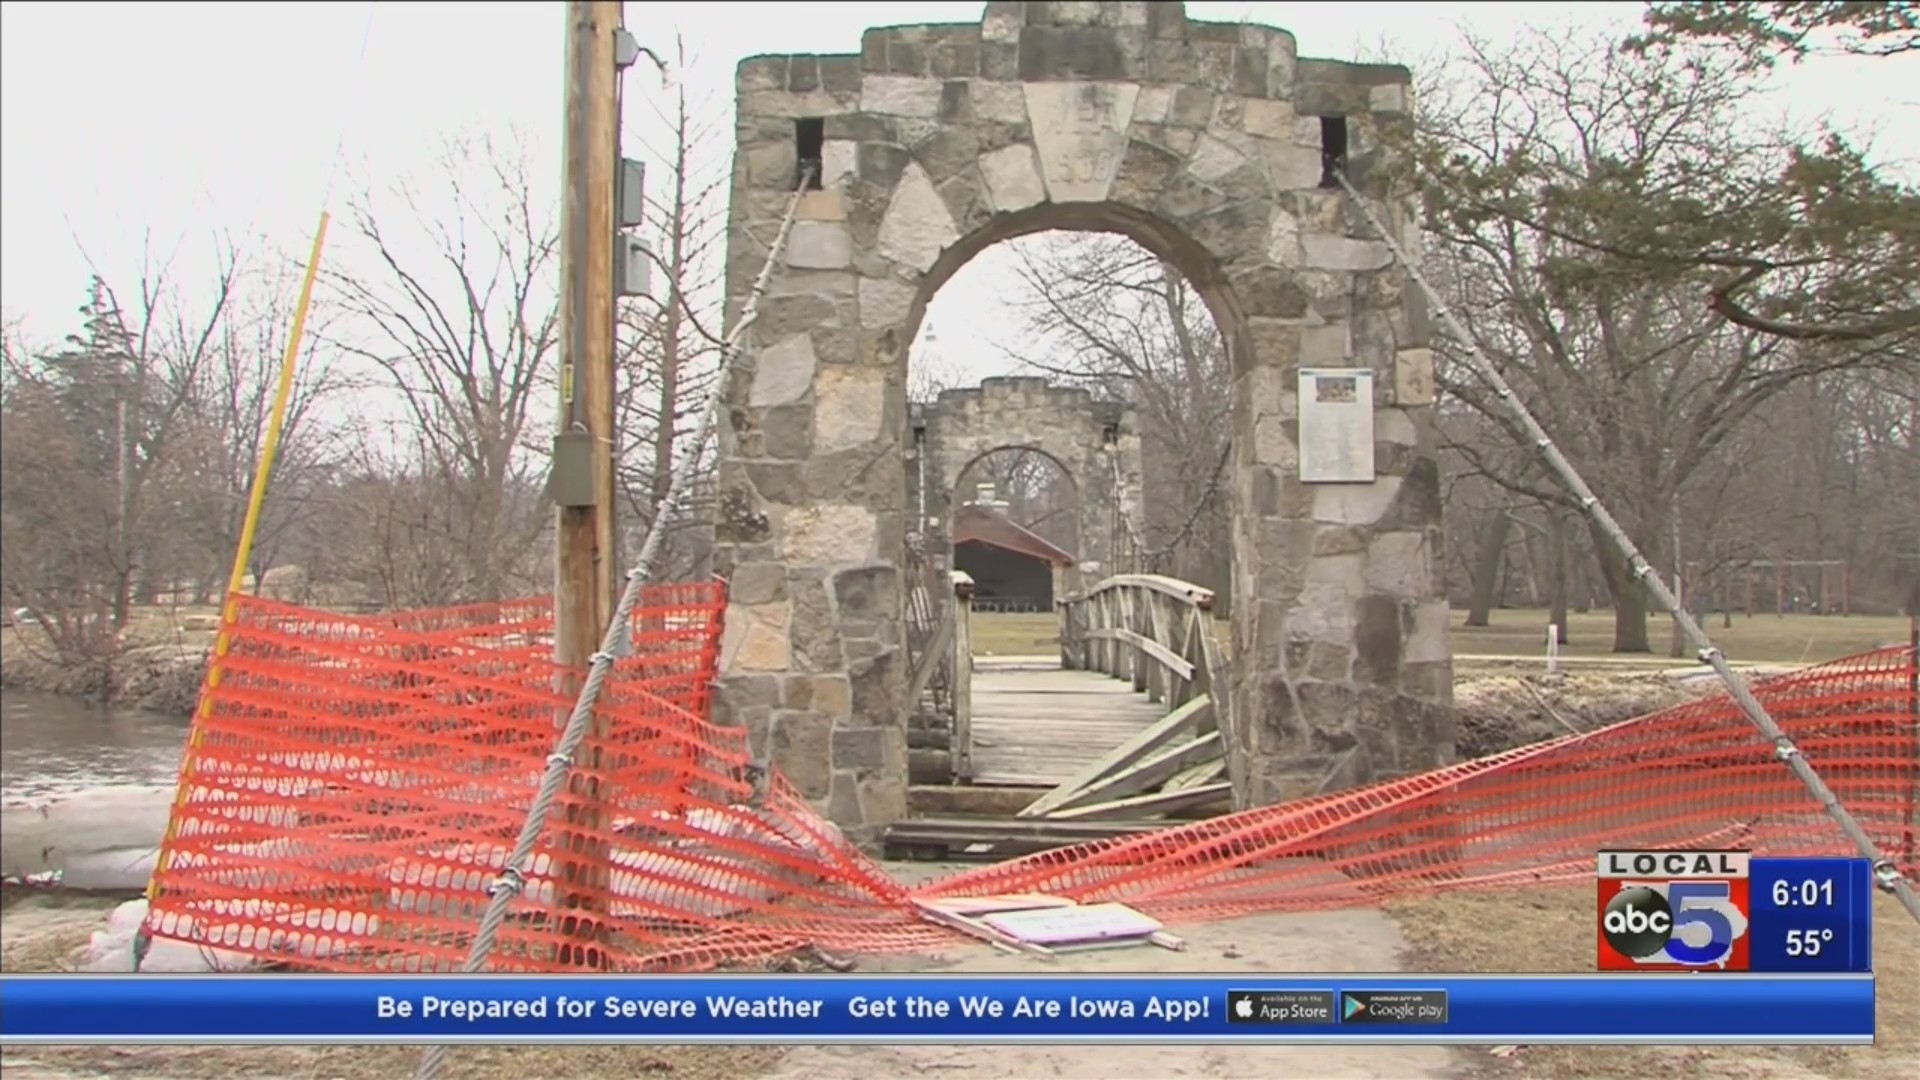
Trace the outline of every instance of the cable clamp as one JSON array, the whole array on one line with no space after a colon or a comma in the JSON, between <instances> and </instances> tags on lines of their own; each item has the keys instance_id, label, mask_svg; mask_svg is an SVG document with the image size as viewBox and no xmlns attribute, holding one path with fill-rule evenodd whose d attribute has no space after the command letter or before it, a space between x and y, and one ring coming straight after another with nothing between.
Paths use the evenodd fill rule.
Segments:
<instances>
[{"instance_id":1,"label":"cable clamp","mask_svg":"<svg viewBox=\"0 0 1920 1080\"><path fill-rule=\"evenodd\" d=\"M1791 740L1788 736L1783 735L1775 740L1775 754L1778 759L1784 762L1790 762L1801 756L1801 751Z\"/></svg>"},{"instance_id":2,"label":"cable clamp","mask_svg":"<svg viewBox=\"0 0 1920 1080\"><path fill-rule=\"evenodd\" d=\"M1712 666L1724 656L1718 647L1709 646L1698 651L1697 658L1703 664Z\"/></svg>"},{"instance_id":3,"label":"cable clamp","mask_svg":"<svg viewBox=\"0 0 1920 1080\"><path fill-rule=\"evenodd\" d=\"M1873 863L1872 870L1876 885L1881 889L1890 893L1895 892L1899 883L1904 880L1904 876L1893 861L1889 858L1882 857Z\"/></svg>"},{"instance_id":4,"label":"cable clamp","mask_svg":"<svg viewBox=\"0 0 1920 1080\"><path fill-rule=\"evenodd\" d=\"M563 769L571 768L575 762L572 754L565 754L556 752L546 757L546 763L549 769L556 767Z\"/></svg>"},{"instance_id":5,"label":"cable clamp","mask_svg":"<svg viewBox=\"0 0 1920 1080\"><path fill-rule=\"evenodd\" d=\"M603 650L597 650L589 656L589 665L597 665L610 664L614 659L614 655Z\"/></svg>"},{"instance_id":6,"label":"cable clamp","mask_svg":"<svg viewBox=\"0 0 1920 1080\"><path fill-rule=\"evenodd\" d=\"M523 891L526 883L523 873L516 867L506 867L488 890L489 895L497 897L502 894L517 895Z\"/></svg>"}]
</instances>

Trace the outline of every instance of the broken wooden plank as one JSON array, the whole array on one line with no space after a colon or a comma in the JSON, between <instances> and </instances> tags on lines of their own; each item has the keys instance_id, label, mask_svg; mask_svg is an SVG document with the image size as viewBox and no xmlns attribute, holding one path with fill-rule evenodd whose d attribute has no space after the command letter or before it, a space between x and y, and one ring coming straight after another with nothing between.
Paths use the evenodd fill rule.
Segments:
<instances>
[{"instance_id":1,"label":"broken wooden plank","mask_svg":"<svg viewBox=\"0 0 1920 1080\"><path fill-rule=\"evenodd\" d=\"M1049 815L1055 820L1095 820L1104 816L1115 816L1149 814L1163 814L1206 806L1231 796L1232 786L1230 782L1219 782L1177 791L1155 793L1080 807Z\"/></svg>"},{"instance_id":2,"label":"broken wooden plank","mask_svg":"<svg viewBox=\"0 0 1920 1080\"><path fill-rule=\"evenodd\" d=\"M1015 840L1066 845L1155 831L1166 827L1164 822L1112 820L1076 822L1045 819L984 818L910 818L892 823L883 831L887 842L950 842L958 844Z\"/></svg>"},{"instance_id":3,"label":"broken wooden plank","mask_svg":"<svg viewBox=\"0 0 1920 1080\"><path fill-rule=\"evenodd\" d=\"M955 625L952 617L949 613L937 626L933 638L917 658L919 665L910 682L906 702L917 702L926 691L936 671L947 657L951 644Z\"/></svg>"},{"instance_id":4,"label":"broken wooden plank","mask_svg":"<svg viewBox=\"0 0 1920 1080\"><path fill-rule=\"evenodd\" d=\"M1129 766L1171 742L1189 727L1207 719L1211 709L1211 697L1198 697L1174 710L1080 770L1065 782L1020 812L1018 817L1035 817L1047 814L1076 795L1080 790L1118 770Z\"/></svg>"},{"instance_id":5,"label":"broken wooden plank","mask_svg":"<svg viewBox=\"0 0 1920 1080\"><path fill-rule=\"evenodd\" d=\"M1053 813L1096 802L1109 801L1146 792L1162 785L1184 771L1190 771L1197 766L1223 762L1224 749L1219 731L1214 731L1156 754L1131 767L1094 782L1054 808Z\"/></svg>"},{"instance_id":6,"label":"broken wooden plank","mask_svg":"<svg viewBox=\"0 0 1920 1080\"><path fill-rule=\"evenodd\" d=\"M1216 781L1224 776L1227 770L1227 763L1223 758L1200 763L1176 775L1167 781L1160 789L1164 792L1183 790Z\"/></svg>"}]
</instances>

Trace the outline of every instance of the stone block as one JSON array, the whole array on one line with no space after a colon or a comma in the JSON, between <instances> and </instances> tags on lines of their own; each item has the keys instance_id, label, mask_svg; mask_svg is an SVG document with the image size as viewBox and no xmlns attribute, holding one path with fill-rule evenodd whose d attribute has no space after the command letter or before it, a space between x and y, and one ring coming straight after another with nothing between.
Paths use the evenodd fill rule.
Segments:
<instances>
[{"instance_id":1,"label":"stone block","mask_svg":"<svg viewBox=\"0 0 1920 1080\"><path fill-rule=\"evenodd\" d=\"M888 116L931 119L938 116L941 98L942 85L940 81L918 76L867 74L861 82L860 112Z\"/></svg>"},{"instance_id":2,"label":"stone block","mask_svg":"<svg viewBox=\"0 0 1920 1080\"><path fill-rule=\"evenodd\" d=\"M886 372L872 368L837 365L820 370L816 376L813 442L816 454L829 454L855 447L873 444L879 439L885 414Z\"/></svg>"},{"instance_id":3,"label":"stone block","mask_svg":"<svg viewBox=\"0 0 1920 1080\"><path fill-rule=\"evenodd\" d=\"M1315 521L1352 525L1371 525L1381 521L1399 494L1402 478L1380 477L1370 484L1313 484L1313 517Z\"/></svg>"},{"instance_id":4,"label":"stone block","mask_svg":"<svg viewBox=\"0 0 1920 1080\"><path fill-rule=\"evenodd\" d=\"M863 506L844 504L823 504L798 508L788 513L783 520L784 534L781 538L781 554L787 562L797 565L828 566L872 562L877 556L877 523L872 512Z\"/></svg>"},{"instance_id":5,"label":"stone block","mask_svg":"<svg viewBox=\"0 0 1920 1080\"><path fill-rule=\"evenodd\" d=\"M1377 270L1392 264L1392 254L1385 244L1375 240L1359 240L1342 236L1308 232L1302 236L1303 265L1310 268L1329 269L1355 273Z\"/></svg>"},{"instance_id":6,"label":"stone block","mask_svg":"<svg viewBox=\"0 0 1920 1080\"><path fill-rule=\"evenodd\" d=\"M1296 267L1301 265L1302 259L1301 237L1298 219L1284 208L1276 205L1269 222L1266 240L1266 255L1271 262L1281 267Z\"/></svg>"},{"instance_id":7,"label":"stone block","mask_svg":"<svg viewBox=\"0 0 1920 1080\"><path fill-rule=\"evenodd\" d=\"M862 277L858 286L860 320L863 328L880 329L904 325L917 291L915 287L895 279Z\"/></svg>"},{"instance_id":8,"label":"stone block","mask_svg":"<svg viewBox=\"0 0 1920 1080\"><path fill-rule=\"evenodd\" d=\"M842 229L847 218L845 203L838 191L830 190L808 191L802 194L796 206L796 222L820 222L839 223ZM851 250L847 259L851 261Z\"/></svg>"},{"instance_id":9,"label":"stone block","mask_svg":"<svg viewBox=\"0 0 1920 1080\"><path fill-rule=\"evenodd\" d=\"M889 729L876 727L853 727L832 731L832 765L839 769L850 769L863 774L878 773L888 765Z\"/></svg>"},{"instance_id":10,"label":"stone block","mask_svg":"<svg viewBox=\"0 0 1920 1080\"><path fill-rule=\"evenodd\" d=\"M1249 134L1281 142L1292 142L1296 118L1291 102L1282 100L1248 99L1243 103L1242 126Z\"/></svg>"},{"instance_id":11,"label":"stone block","mask_svg":"<svg viewBox=\"0 0 1920 1080\"><path fill-rule=\"evenodd\" d=\"M799 402L811 388L817 364L810 337L804 333L795 333L761 351L758 356L747 403L756 408L766 408Z\"/></svg>"},{"instance_id":12,"label":"stone block","mask_svg":"<svg viewBox=\"0 0 1920 1080\"><path fill-rule=\"evenodd\" d=\"M1003 213L1018 211L1045 201L1046 187L1037 167L1033 148L1026 144L1016 144L980 156L979 167L993 210Z\"/></svg>"},{"instance_id":13,"label":"stone block","mask_svg":"<svg viewBox=\"0 0 1920 1080\"><path fill-rule=\"evenodd\" d=\"M752 605L730 604L723 633L720 665L723 670L747 672L783 672L791 667L789 635L793 607L786 601Z\"/></svg>"},{"instance_id":14,"label":"stone block","mask_svg":"<svg viewBox=\"0 0 1920 1080\"><path fill-rule=\"evenodd\" d=\"M982 38L987 41L1006 43L1017 43L1021 32L1026 24L1026 4L1017 2L989 2L982 17L981 28Z\"/></svg>"},{"instance_id":15,"label":"stone block","mask_svg":"<svg viewBox=\"0 0 1920 1080\"><path fill-rule=\"evenodd\" d=\"M1369 92L1369 108L1375 113L1407 113L1410 108L1409 86L1398 84L1386 84L1372 87Z\"/></svg>"},{"instance_id":16,"label":"stone block","mask_svg":"<svg viewBox=\"0 0 1920 1080\"><path fill-rule=\"evenodd\" d=\"M743 93L783 90L787 87L789 56L752 56L741 61L736 67L736 92Z\"/></svg>"},{"instance_id":17,"label":"stone block","mask_svg":"<svg viewBox=\"0 0 1920 1080\"><path fill-rule=\"evenodd\" d=\"M1426 533L1418 531L1405 530L1375 535L1367 546L1366 585L1376 593L1412 600L1423 597L1431 591L1433 580L1432 554Z\"/></svg>"},{"instance_id":18,"label":"stone block","mask_svg":"<svg viewBox=\"0 0 1920 1080\"><path fill-rule=\"evenodd\" d=\"M794 269L836 270L850 267L852 260L852 238L845 225L833 221L797 220L791 228L786 251L786 263ZM837 193L816 192L811 195L830 197L838 204Z\"/></svg>"},{"instance_id":19,"label":"stone block","mask_svg":"<svg viewBox=\"0 0 1920 1080\"><path fill-rule=\"evenodd\" d=\"M1143 86L1136 102L1132 120L1134 124L1160 125L1166 122L1172 102L1173 92L1172 88L1165 86Z\"/></svg>"},{"instance_id":20,"label":"stone block","mask_svg":"<svg viewBox=\"0 0 1920 1080\"><path fill-rule=\"evenodd\" d=\"M977 79L969 84L969 97L976 117L981 120L1014 125L1024 124L1028 121L1024 90L1018 83Z\"/></svg>"},{"instance_id":21,"label":"stone block","mask_svg":"<svg viewBox=\"0 0 1920 1080\"><path fill-rule=\"evenodd\" d=\"M804 798L817 799L828 797L832 784L831 720L821 714L809 711L786 710L775 713L772 723L772 746L774 763Z\"/></svg>"},{"instance_id":22,"label":"stone block","mask_svg":"<svg viewBox=\"0 0 1920 1080\"><path fill-rule=\"evenodd\" d=\"M728 593L731 601L746 608L764 604L779 602L786 599L786 568L784 564L772 562L747 562L736 566L729 580Z\"/></svg>"},{"instance_id":23,"label":"stone block","mask_svg":"<svg viewBox=\"0 0 1920 1080\"><path fill-rule=\"evenodd\" d=\"M1436 388L1433 356L1430 348L1402 349L1395 354L1394 369L1394 401L1400 407L1416 407L1432 405L1436 398Z\"/></svg>"},{"instance_id":24,"label":"stone block","mask_svg":"<svg viewBox=\"0 0 1920 1080\"><path fill-rule=\"evenodd\" d=\"M1404 659L1408 664L1438 664L1450 661L1451 655L1449 642L1451 609L1446 599L1424 599L1411 606L1411 627L1406 635Z\"/></svg>"},{"instance_id":25,"label":"stone block","mask_svg":"<svg viewBox=\"0 0 1920 1080\"><path fill-rule=\"evenodd\" d=\"M1281 266L1259 266L1234 275L1233 282L1248 315L1254 318L1296 320L1306 315L1309 308L1308 297L1293 274Z\"/></svg>"},{"instance_id":26,"label":"stone block","mask_svg":"<svg viewBox=\"0 0 1920 1080\"><path fill-rule=\"evenodd\" d=\"M879 230L878 243L880 255L923 272L930 269L943 249L960 238L949 209L919 163L908 163L887 207Z\"/></svg>"},{"instance_id":27,"label":"stone block","mask_svg":"<svg viewBox=\"0 0 1920 1080\"><path fill-rule=\"evenodd\" d=\"M1053 80L1134 80L1147 74L1145 59L1136 49L1145 50L1144 34L1129 48L1130 31L1098 28L1027 26L1019 35L1017 78L1028 83Z\"/></svg>"},{"instance_id":28,"label":"stone block","mask_svg":"<svg viewBox=\"0 0 1920 1080\"><path fill-rule=\"evenodd\" d=\"M1303 326L1301 344L1301 365L1308 367L1344 367L1352 354L1352 347L1349 324L1345 322Z\"/></svg>"},{"instance_id":29,"label":"stone block","mask_svg":"<svg viewBox=\"0 0 1920 1080\"><path fill-rule=\"evenodd\" d=\"M1323 158L1317 146L1309 148L1281 142L1270 142L1263 145L1268 171L1274 188L1279 191L1293 191L1317 189L1323 174Z\"/></svg>"}]
</instances>

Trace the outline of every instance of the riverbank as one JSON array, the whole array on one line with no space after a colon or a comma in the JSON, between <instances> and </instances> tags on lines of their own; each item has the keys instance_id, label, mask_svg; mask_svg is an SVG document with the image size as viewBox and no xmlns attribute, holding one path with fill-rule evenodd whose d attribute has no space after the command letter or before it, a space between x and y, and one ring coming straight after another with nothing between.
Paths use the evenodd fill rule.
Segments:
<instances>
[{"instance_id":1,"label":"riverbank","mask_svg":"<svg viewBox=\"0 0 1920 1080\"><path fill-rule=\"evenodd\" d=\"M1719 691L1721 686L1713 679L1682 680L1660 671L1591 671L1555 674L1483 671L1463 671L1455 684L1459 760L1471 759L1627 720ZM108 662L75 665L61 662L48 646L21 639L19 628L8 628L0 638L0 686L141 708L165 715L186 716L195 708L211 650L213 634L188 630L174 632L169 640L135 645Z\"/></svg>"},{"instance_id":2,"label":"riverbank","mask_svg":"<svg viewBox=\"0 0 1920 1080\"><path fill-rule=\"evenodd\" d=\"M0 686L121 705L128 705L168 715L185 716L194 710L211 649L211 634L194 635L206 639L137 644L110 658L78 663L63 661L44 641L32 642L22 636L18 628L8 628L0 639Z\"/></svg>"}]
</instances>

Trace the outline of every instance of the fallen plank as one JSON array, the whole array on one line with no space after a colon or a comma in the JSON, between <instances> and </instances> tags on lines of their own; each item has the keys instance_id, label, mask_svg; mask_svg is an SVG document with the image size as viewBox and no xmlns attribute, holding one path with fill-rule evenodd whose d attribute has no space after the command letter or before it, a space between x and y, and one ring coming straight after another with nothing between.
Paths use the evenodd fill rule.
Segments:
<instances>
[{"instance_id":1,"label":"fallen plank","mask_svg":"<svg viewBox=\"0 0 1920 1080\"><path fill-rule=\"evenodd\" d=\"M1021 840L1070 844L1157 831L1166 827L1164 822L1143 820L1063 821L1042 819L985 818L911 818L893 822L883 832L888 841L909 842L931 840L958 842L962 844L989 841Z\"/></svg>"},{"instance_id":2,"label":"fallen plank","mask_svg":"<svg viewBox=\"0 0 1920 1080\"><path fill-rule=\"evenodd\" d=\"M1155 793L1080 807L1050 815L1056 820L1092 820L1111 815L1164 814L1208 805L1231 797L1232 787L1231 782L1218 782L1178 791Z\"/></svg>"},{"instance_id":3,"label":"fallen plank","mask_svg":"<svg viewBox=\"0 0 1920 1080\"><path fill-rule=\"evenodd\" d=\"M1199 765L1224 764L1224 749L1219 731L1214 731L1151 756L1136 765L1094 782L1055 807L1053 814L1079 806L1136 795L1163 785L1182 772Z\"/></svg>"},{"instance_id":4,"label":"fallen plank","mask_svg":"<svg viewBox=\"0 0 1920 1080\"><path fill-rule=\"evenodd\" d=\"M1047 814L1093 783L1142 759L1176 738L1192 726L1202 723L1211 712L1211 697L1197 697L1169 713L1079 771L1065 782L1020 812L1019 817L1036 817Z\"/></svg>"},{"instance_id":5,"label":"fallen plank","mask_svg":"<svg viewBox=\"0 0 1920 1080\"><path fill-rule=\"evenodd\" d=\"M1223 758L1199 764L1178 774L1166 782L1160 789L1164 792L1179 791L1216 781L1222 778L1227 770L1227 763Z\"/></svg>"}]
</instances>

